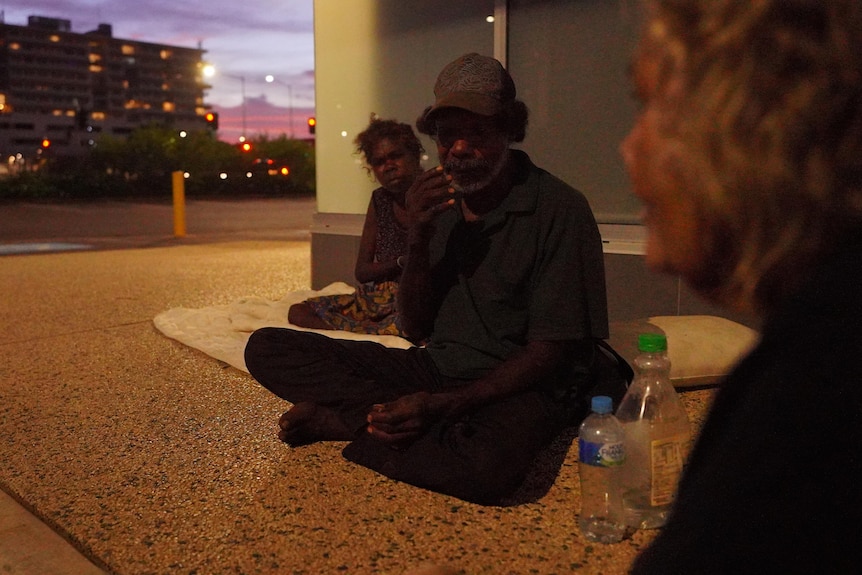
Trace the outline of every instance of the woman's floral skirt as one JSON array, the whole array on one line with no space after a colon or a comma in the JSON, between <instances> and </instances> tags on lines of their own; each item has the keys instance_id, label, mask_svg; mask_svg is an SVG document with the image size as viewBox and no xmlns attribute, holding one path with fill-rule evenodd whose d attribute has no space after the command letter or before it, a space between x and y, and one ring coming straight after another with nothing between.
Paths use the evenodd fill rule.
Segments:
<instances>
[{"instance_id":1,"label":"woman's floral skirt","mask_svg":"<svg viewBox=\"0 0 862 575\"><path fill-rule=\"evenodd\" d=\"M404 337L396 309L397 281L387 281L379 283L368 283L359 285L354 294L341 294L311 298L306 301L314 313L334 329L368 334L393 335Z\"/></svg>"}]
</instances>

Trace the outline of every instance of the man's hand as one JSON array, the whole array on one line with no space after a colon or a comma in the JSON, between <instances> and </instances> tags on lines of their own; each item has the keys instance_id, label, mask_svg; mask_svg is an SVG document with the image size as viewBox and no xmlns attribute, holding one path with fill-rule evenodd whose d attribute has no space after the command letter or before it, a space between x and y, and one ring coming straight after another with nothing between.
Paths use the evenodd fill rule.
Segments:
<instances>
[{"instance_id":1,"label":"man's hand","mask_svg":"<svg viewBox=\"0 0 862 575\"><path fill-rule=\"evenodd\" d=\"M452 177L444 173L442 167L438 166L419 175L406 193L405 200L411 224L411 234L415 239L428 236L433 229L432 221L441 213L455 205L454 195L455 191L451 184Z\"/></svg>"},{"instance_id":2,"label":"man's hand","mask_svg":"<svg viewBox=\"0 0 862 575\"><path fill-rule=\"evenodd\" d=\"M430 335L439 302L434 299L430 266L429 244L435 230L435 220L441 214L451 209L455 204L455 192L451 184L451 176L444 173L442 168L438 166L419 175L406 193L406 206L409 220L408 245L405 264L401 274L398 295L398 309L401 317L403 331L412 342L420 342Z\"/></svg>"},{"instance_id":3,"label":"man's hand","mask_svg":"<svg viewBox=\"0 0 862 575\"><path fill-rule=\"evenodd\" d=\"M433 395L427 392L419 392L399 398L392 402L374 405L367 417L368 424L367 430L374 438L395 448L405 447L411 443L432 424L444 415L444 403L442 395Z\"/></svg>"}]
</instances>

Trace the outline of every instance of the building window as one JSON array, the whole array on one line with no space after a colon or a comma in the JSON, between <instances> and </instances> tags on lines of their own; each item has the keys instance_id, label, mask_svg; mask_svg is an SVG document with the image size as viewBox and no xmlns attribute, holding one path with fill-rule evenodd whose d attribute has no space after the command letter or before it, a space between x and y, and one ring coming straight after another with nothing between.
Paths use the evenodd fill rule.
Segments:
<instances>
[{"instance_id":1,"label":"building window","mask_svg":"<svg viewBox=\"0 0 862 575\"><path fill-rule=\"evenodd\" d=\"M122 54L127 55L131 55L135 54L135 50L134 46L126 44L123 44L121 48Z\"/></svg>"},{"instance_id":2,"label":"building window","mask_svg":"<svg viewBox=\"0 0 862 575\"><path fill-rule=\"evenodd\" d=\"M163 102L162 109L163 107L163 111L168 112L174 112L175 110L175 105L173 102L169 102L165 101L167 102Z\"/></svg>"}]
</instances>

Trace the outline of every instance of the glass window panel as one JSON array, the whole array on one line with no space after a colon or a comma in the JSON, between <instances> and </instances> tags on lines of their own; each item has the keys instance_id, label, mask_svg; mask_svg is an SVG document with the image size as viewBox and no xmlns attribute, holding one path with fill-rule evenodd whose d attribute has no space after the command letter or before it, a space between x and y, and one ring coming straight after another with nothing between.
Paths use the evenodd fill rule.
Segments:
<instances>
[{"instance_id":1,"label":"glass window panel","mask_svg":"<svg viewBox=\"0 0 862 575\"><path fill-rule=\"evenodd\" d=\"M527 105L531 112L527 138L523 145L537 163L587 195L598 220L604 223L636 223L640 206L632 194L618 148L633 122L636 110L628 80L628 68L635 45L639 25L638 4L635 0L509 0L508 67L517 84L519 96Z\"/></svg>"}]
</instances>

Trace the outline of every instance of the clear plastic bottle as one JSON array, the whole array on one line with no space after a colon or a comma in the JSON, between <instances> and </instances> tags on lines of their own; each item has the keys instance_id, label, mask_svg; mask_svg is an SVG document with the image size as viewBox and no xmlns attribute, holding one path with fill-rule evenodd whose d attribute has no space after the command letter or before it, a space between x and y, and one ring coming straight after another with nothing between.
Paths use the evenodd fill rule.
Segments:
<instances>
[{"instance_id":1,"label":"clear plastic bottle","mask_svg":"<svg viewBox=\"0 0 862 575\"><path fill-rule=\"evenodd\" d=\"M672 503L691 439L691 427L685 410L670 380L670 362L667 356L667 340L663 334L641 334L638 339L639 354L634 361L635 376L616 412L625 434L626 463L622 472L622 494L627 526L648 530L664 525Z\"/></svg>"},{"instance_id":2,"label":"clear plastic bottle","mask_svg":"<svg viewBox=\"0 0 862 575\"><path fill-rule=\"evenodd\" d=\"M623 442L624 436L623 430L619 422L613 414L611 397L597 396L591 399L592 413L584 420L579 429L579 470L581 486L581 510L578 523L583 536L590 541L605 543L615 543L621 540L626 530L625 519L621 496L619 478L621 467L625 459Z\"/></svg>"}]
</instances>

